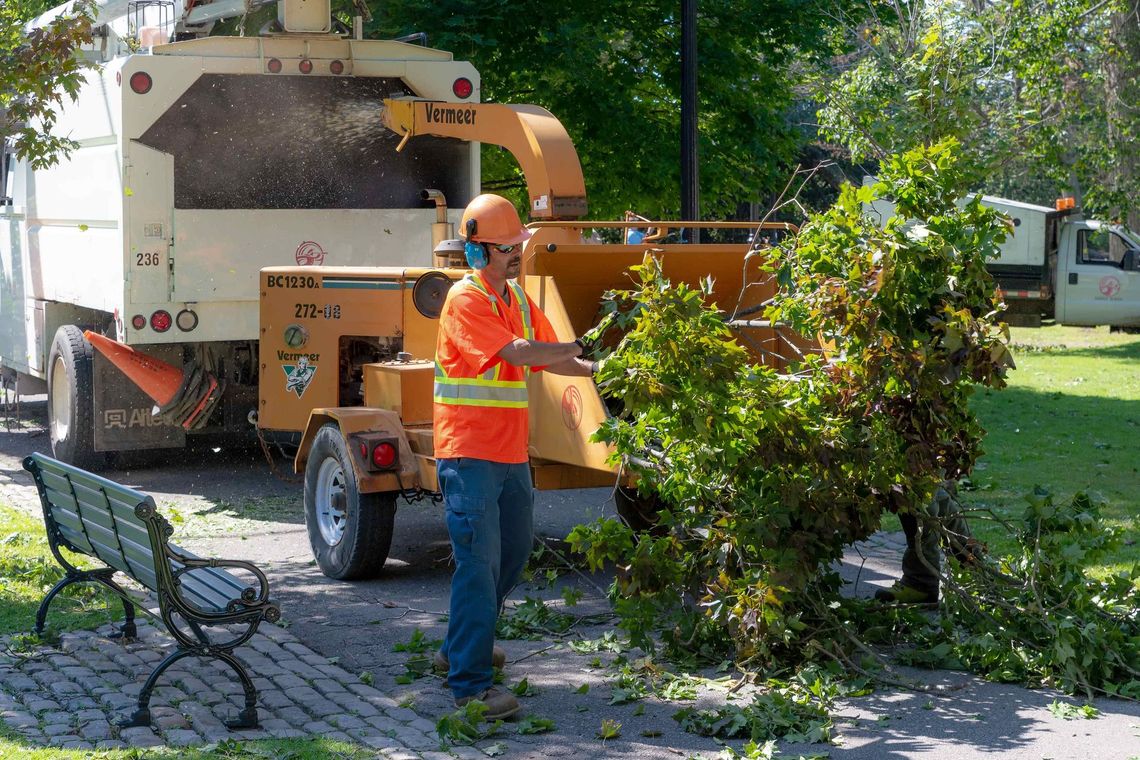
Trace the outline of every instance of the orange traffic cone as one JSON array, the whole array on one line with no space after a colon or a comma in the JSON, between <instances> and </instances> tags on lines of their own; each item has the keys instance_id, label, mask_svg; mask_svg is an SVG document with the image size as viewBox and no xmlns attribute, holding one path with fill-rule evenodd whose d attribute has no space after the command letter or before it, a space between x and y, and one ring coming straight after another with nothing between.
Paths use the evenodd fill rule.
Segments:
<instances>
[{"instance_id":1,"label":"orange traffic cone","mask_svg":"<svg viewBox=\"0 0 1140 760\"><path fill-rule=\"evenodd\" d=\"M201 428L205 425L213 409L221 398L225 386L193 360L185 372L162 361L94 332L85 331L84 335L92 345L142 390L156 402L151 414L171 424L181 425L186 430Z\"/></svg>"},{"instance_id":2,"label":"orange traffic cone","mask_svg":"<svg viewBox=\"0 0 1140 760\"><path fill-rule=\"evenodd\" d=\"M90 343L160 406L166 405L176 394L183 380L183 374L180 369L131 348L116 341L91 331L85 331L84 335Z\"/></svg>"}]
</instances>

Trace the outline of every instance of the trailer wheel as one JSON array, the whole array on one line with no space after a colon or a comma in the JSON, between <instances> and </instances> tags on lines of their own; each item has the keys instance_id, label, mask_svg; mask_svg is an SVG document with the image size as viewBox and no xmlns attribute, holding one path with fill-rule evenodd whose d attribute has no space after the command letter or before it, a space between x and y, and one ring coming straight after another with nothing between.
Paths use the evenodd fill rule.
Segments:
<instances>
[{"instance_id":1,"label":"trailer wheel","mask_svg":"<svg viewBox=\"0 0 1140 760\"><path fill-rule=\"evenodd\" d=\"M307 529L313 552L321 571L327 576L341 581L374 577L380 573L390 550L396 507L396 493L359 493L356 478L343 437L337 425L330 423L320 428L314 438L305 469L304 490L304 506Z\"/></svg>"},{"instance_id":2,"label":"trailer wheel","mask_svg":"<svg viewBox=\"0 0 1140 760\"><path fill-rule=\"evenodd\" d=\"M57 330L49 353L48 370L48 410L50 435L53 454L57 459L87 469L98 469L104 464L105 456L94 449L93 349L79 328L73 325L64 325Z\"/></svg>"},{"instance_id":3,"label":"trailer wheel","mask_svg":"<svg viewBox=\"0 0 1140 760\"><path fill-rule=\"evenodd\" d=\"M643 496L634 488L618 486L614 494L615 507L619 516L632 531L639 532L656 532L659 520L659 511L662 505L659 499L654 496Z\"/></svg>"}]
</instances>

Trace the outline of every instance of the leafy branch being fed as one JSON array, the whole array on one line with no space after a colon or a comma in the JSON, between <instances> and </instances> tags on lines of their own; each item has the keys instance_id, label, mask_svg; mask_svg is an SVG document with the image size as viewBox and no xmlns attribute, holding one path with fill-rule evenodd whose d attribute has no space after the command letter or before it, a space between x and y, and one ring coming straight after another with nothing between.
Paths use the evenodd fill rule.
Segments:
<instances>
[{"instance_id":1,"label":"leafy branch being fed","mask_svg":"<svg viewBox=\"0 0 1140 760\"><path fill-rule=\"evenodd\" d=\"M876 531L883 509L916 510L928 500L941 482L968 474L979 453L981 432L966 403L974 383L1000 387L1010 360L999 320L1000 310L984 262L1002 240L1006 224L977 201L958 209L952 145L908 153L886 164L880 188L845 189L834 208L809 220L800 234L773 251L769 270L781 287L766 316L818 341L826 350L805 356L788 375L754 362L712 304L711 281L698 288L668 282L651 256L639 267L640 289L611 296L625 305L627 329L600 373L607 395L624 409L599 429L597 437L615 447L615 457L637 476L640 490L659 499L658 530L635 538L618 526L599 524L578 529L570 540L595 563L618 558L617 610L636 645L651 645L652 632L664 628L666 646L691 647L697 640L727 635L743 662L767 663L812 650L808 644L834 627L826 602L837 598L838 578L826 569L841 558L844 547ZM889 190L903 215L925 222L921 235L897 218L881 228L863 215L862 204Z\"/></svg>"}]
</instances>

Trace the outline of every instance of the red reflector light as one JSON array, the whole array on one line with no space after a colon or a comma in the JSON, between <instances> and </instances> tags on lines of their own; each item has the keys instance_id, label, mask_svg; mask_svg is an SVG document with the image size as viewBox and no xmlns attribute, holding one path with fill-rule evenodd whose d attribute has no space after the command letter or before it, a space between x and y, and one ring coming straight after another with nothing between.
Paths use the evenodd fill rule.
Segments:
<instances>
[{"instance_id":1,"label":"red reflector light","mask_svg":"<svg viewBox=\"0 0 1140 760\"><path fill-rule=\"evenodd\" d=\"M141 314L137 314L132 317L131 324L134 329L139 330L145 328L147 321L145 316Z\"/></svg>"},{"instance_id":2,"label":"red reflector light","mask_svg":"<svg viewBox=\"0 0 1140 760\"><path fill-rule=\"evenodd\" d=\"M145 94L151 90L153 84L152 79L148 73L140 71L131 75L129 81L130 86L133 91L138 94Z\"/></svg>"},{"instance_id":3,"label":"red reflector light","mask_svg":"<svg viewBox=\"0 0 1140 760\"><path fill-rule=\"evenodd\" d=\"M271 73L279 73L282 69L282 62L278 59L272 58L267 61L267 70Z\"/></svg>"},{"instance_id":4,"label":"red reflector light","mask_svg":"<svg viewBox=\"0 0 1140 760\"><path fill-rule=\"evenodd\" d=\"M343 73L344 69L344 65L342 61L338 60L332 60L329 66L330 72L335 75L339 75Z\"/></svg>"},{"instance_id":5,"label":"red reflector light","mask_svg":"<svg viewBox=\"0 0 1140 760\"><path fill-rule=\"evenodd\" d=\"M381 442L375 446L372 452L372 461L375 466L382 469L390 468L396 460L396 449L393 444L386 442Z\"/></svg>"},{"instance_id":6,"label":"red reflector light","mask_svg":"<svg viewBox=\"0 0 1140 760\"><path fill-rule=\"evenodd\" d=\"M472 81L464 77L459 77L453 83L453 92L456 97L465 99L471 96L473 92L473 86Z\"/></svg>"},{"instance_id":7,"label":"red reflector light","mask_svg":"<svg viewBox=\"0 0 1140 760\"><path fill-rule=\"evenodd\" d=\"M298 68L302 74L308 74L312 72L313 68L313 64L311 60L307 59L304 59L300 61Z\"/></svg>"},{"instance_id":8,"label":"red reflector light","mask_svg":"<svg viewBox=\"0 0 1140 760\"><path fill-rule=\"evenodd\" d=\"M150 327L157 332L165 332L169 330L173 321L170 313L164 310L156 310L150 317Z\"/></svg>"},{"instance_id":9,"label":"red reflector light","mask_svg":"<svg viewBox=\"0 0 1140 760\"><path fill-rule=\"evenodd\" d=\"M367 450L367 443L361 442L359 446L360 455L362 459L367 460L368 453Z\"/></svg>"}]
</instances>

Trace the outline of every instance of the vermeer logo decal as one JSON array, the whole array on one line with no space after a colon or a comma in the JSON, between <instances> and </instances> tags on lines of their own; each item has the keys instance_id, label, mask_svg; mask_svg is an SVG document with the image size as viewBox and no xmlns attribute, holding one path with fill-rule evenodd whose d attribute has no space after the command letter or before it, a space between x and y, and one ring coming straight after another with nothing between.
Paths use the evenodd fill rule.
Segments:
<instances>
[{"instance_id":1,"label":"vermeer logo decal","mask_svg":"<svg viewBox=\"0 0 1140 760\"><path fill-rule=\"evenodd\" d=\"M563 423L569 430L576 430L580 425L582 420L583 402L581 394L577 387L571 385L566 388L563 394L561 403Z\"/></svg>"},{"instance_id":2,"label":"vermeer logo decal","mask_svg":"<svg viewBox=\"0 0 1140 760\"><path fill-rule=\"evenodd\" d=\"M286 377L286 392L295 392L298 398L302 397L310 384L318 367L309 363L308 357L302 356L296 365L281 365Z\"/></svg>"},{"instance_id":3,"label":"vermeer logo decal","mask_svg":"<svg viewBox=\"0 0 1140 760\"><path fill-rule=\"evenodd\" d=\"M477 112L471 108L444 107L431 103L425 103L425 110L426 122L431 123L454 124L462 124L475 125Z\"/></svg>"}]
</instances>

